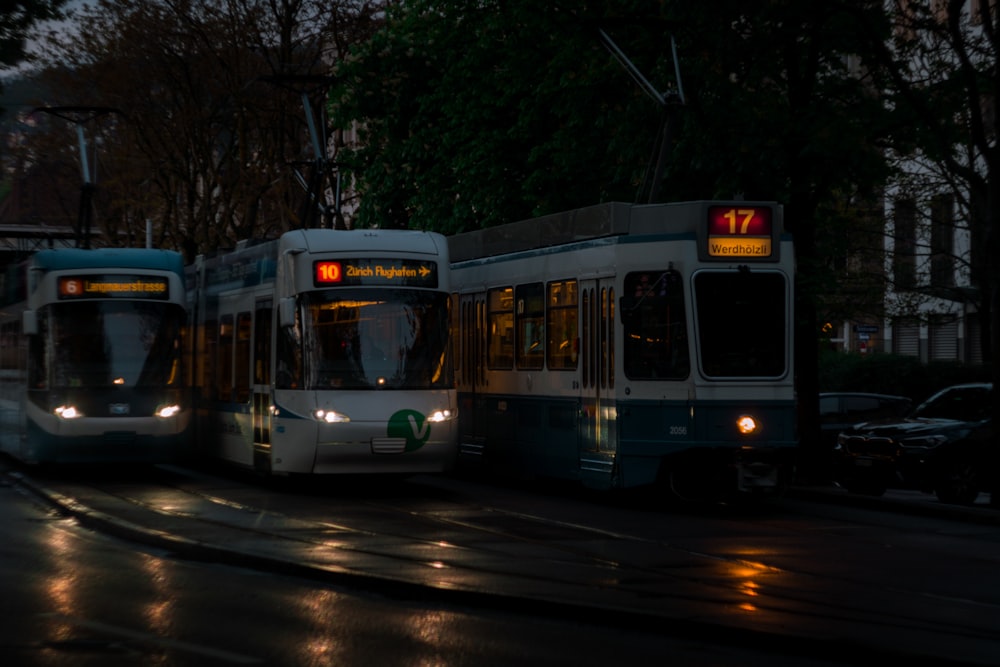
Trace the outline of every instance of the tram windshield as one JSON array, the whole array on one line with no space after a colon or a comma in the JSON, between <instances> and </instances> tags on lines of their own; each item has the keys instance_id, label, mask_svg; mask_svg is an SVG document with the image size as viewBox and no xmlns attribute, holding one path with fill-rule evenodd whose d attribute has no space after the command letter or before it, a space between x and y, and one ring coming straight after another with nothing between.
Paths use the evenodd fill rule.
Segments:
<instances>
[{"instance_id":1,"label":"tram windshield","mask_svg":"<svg viewBox=\"0 0 1000 667\"><path fill-rule=\"evenodd\" d=\"M351 388L356 389L422 389L451 387L453 383L448 347L449 325L448 314L449 302L447 294L427 291L395 289L339 289L308 293L302 296L304 321L301 328L302 371L307 389Z\"/></svg>"},{"instance_id":2,"label":"tram windshield","mask_svg":"<svg viewBox=\"0 0 1000 667\"><path fill-rule=\"evenodd\" d=\"M182 385L181 336L185 315L182 307L176 304L116 300L51 304L39 313L40 334L31 341L33 358L31 383L33 387L140 388L178 387Z\"/></svg>"},{"instance_id":3,"label":"tram windshield","mask_svg":"<svg viewBox=\"0 0 1000 667\"><path fill-rule=\"evenodd\" d=\"M776 272L745 271L733 272L705 272L697 273L694 279L696 300L698 335L703 373L708 377L779 377L785 375L788 343L787 302L788 291L784 275Z\"/></svg>"}]
</instances>

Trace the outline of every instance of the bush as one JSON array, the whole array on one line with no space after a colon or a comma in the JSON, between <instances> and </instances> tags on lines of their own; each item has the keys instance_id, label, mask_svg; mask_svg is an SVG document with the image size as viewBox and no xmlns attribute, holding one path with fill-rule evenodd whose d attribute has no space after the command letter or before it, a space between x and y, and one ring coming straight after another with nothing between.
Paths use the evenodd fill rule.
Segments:
<instances>
[{"instance_id":1,"label":"bush","mask_svg":"<svg viewBox=\"0 0 1000 667\"><path fill-rule=\"evenodd\" d=\"M821 392L838 391L870 392L906 396L918 404L935 392L948 386L968 382L985 382L991 379L989 366L973 365L952 361L933 361L923 365L916 357L887 354L857 354L833 352L823 352L819 361L819 386Z\"/></svg>"}]
</instances>

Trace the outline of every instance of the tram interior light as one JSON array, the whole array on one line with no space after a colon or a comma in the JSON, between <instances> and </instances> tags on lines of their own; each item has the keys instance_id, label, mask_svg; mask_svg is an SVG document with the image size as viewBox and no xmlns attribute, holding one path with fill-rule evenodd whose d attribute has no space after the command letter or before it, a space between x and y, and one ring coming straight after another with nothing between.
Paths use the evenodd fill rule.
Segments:
<instances>
[{"instance_id":1,"label":"tram interior light","mask_svg":"<svg viewBox=\"0 0 1000 667\"><path fill-rule=\"evenodd\" d=\"M69 420L85 416L75 406L69 405L62 405L55 408L53 412L62 419Z\"/></svg>"},{"instance_id":2,"label":"tram interior light","mask_svg":"<svg viewBox=\"0 0 1000 667\"><path fill-rule=\"evenodd\" d=\"M752 416L744 415L737 418L737 428L741 434L748 435L754 433L758 427L757 421Z\"/></svg>"},{"instance_id":3,"label":"tram interior light","mask_svg":"<svg viewBox=\"0 0 1000 667\"><path fill-rule=\"evenodd\" d=\"M345 423L350 422L350 418L348 416L333 410L329 410L317 409L314 414L316 419L328 423Z\"/></svg>"}]
</instances>

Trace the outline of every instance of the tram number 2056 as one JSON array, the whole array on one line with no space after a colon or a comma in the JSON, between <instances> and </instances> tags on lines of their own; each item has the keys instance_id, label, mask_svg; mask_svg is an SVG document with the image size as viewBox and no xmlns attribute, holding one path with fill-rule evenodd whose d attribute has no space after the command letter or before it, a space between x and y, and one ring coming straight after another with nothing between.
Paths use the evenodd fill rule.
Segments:
<instances>
[{"instance_id":1,"label":"tram number 2056","mask_svg":"<svg viewBox=\"0 0 1000 667\"><path fill-rule=\"evenodd\" d=\"M686 425L673 425L669 427L669 436L686 436L688 433L688 429Z\"/></svg>"}]
</instances>

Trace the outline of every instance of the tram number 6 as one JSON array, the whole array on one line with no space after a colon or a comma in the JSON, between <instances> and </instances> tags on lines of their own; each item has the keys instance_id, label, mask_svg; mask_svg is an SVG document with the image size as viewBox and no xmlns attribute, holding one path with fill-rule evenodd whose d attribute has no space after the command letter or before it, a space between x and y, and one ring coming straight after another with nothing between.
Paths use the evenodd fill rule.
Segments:
<instances>
[{"instance_id":1,"label":"tram number 6","mask_svg":"<svg viewBox=\"0 0 1000 667\"><path fill-rule=\"evenodd\" d=\"M72 279L68 278L61 281L60 292L65 295L72 296L78 296L83 293L82 282L78 279Z\"/></svg>"}]
</instances>

